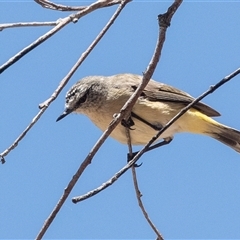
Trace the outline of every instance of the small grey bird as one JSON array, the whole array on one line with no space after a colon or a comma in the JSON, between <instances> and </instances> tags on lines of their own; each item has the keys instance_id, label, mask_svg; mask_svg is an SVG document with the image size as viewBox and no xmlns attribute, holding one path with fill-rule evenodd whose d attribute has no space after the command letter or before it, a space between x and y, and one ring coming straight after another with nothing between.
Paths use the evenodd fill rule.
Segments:
<instances>
[{"instance_id":1,"label":"small grey bird","mask_svg":"<svg viewBox=\"0 0 240 240\"><path fill-rule=\"evenodd\" d=\"M112 121L114 114L118 113L122 107L134 92L142 81L142 76L131 74L120 74L111 76L92 76L86 77L76 83L67 93L66 98L65 111L58 117L57 122L72 112L81 113L89 117L93 123L103 131L107 129L110 122ZM133 145L143 145L149 142L156 133L184 107L195 99L187 93L165 84L150 80L150 81L139 97L132 109L130 120L130 131L131 141ZM190 109L161 135L159 139L172 139L175 133L187 132L207 135L229 146L240 153L240 132L234 129L219 123L210 117L221 116L217 111L199 101L194 107ZM111 136L122 143L127 144L127 140L125 126L119 124L112 133Z\"/></svg>"}]
</instances>

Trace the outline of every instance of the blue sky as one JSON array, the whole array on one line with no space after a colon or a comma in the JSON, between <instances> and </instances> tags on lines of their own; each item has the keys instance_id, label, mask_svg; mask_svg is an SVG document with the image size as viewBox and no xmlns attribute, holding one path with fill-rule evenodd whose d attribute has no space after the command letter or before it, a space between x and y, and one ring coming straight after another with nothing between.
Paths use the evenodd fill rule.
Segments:
<instances>
[{"instance_id":1,"label":"blue sky","mask_svg":"<svg viewBox=\"0 0 240 240\"><path fill-rule=\"evenodd\" d=\"M129 3L109 31L72 78L66 87L20 144L6 158L6 164L0 167L1 192L0 197L0 238L34 238L62 194L63 190L97 139L101 136L101 132L84 116L72 114L56 124L55 119L63 112L66 91L80 78L90 75L110 75L127 72L140 74L146 69L153 52L158 32L157 14L165 12L171 1L134 1ZM240 154L212 139L200 135L182 134L176 136L171 144L146 154L139 161L144 163L137 171L140 188L143 195L142 199L152 220L166 239L205 238L240 238ZM168 30L162 56L153 78L184 90L196 97L230 73L239 67L240 45L239 38L240 34L239 1L185 1L176 13ZM4 151L16 138L38 112L38 105L49 97L82 53L100 31L116 8L114 7L99 10L83 18L76 24L70 24L44 43L38 47L0 75L1 83L0 106L1 110L0 127L0 152ZM90 238L131 238L154 239L155 235L146 222L137 204L130 171L125 174L114 185L97 195L76 205L71 202L72 197L85 193L100 185L126 164L127 147L109 138L97 154L80 179L46 234L45 238L83 239ZM240 77L239 75L216 92L203 100L222 114L218 121L240 130L239 94L240 90ZM44 9L32 1L0 1L0 22L53 21L69 14ZM49 27L7 29L0 33L0 65L51 28ZM60 2L70 5L83 5L82 1Z\"/></svg>"}]
</instances>

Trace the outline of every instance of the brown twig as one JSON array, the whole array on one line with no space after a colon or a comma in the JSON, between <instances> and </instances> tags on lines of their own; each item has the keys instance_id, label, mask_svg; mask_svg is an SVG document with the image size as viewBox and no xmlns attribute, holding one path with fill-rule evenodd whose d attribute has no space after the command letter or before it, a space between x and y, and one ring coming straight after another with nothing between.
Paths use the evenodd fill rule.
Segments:
<instances>
[{"instance_id":1,"label":"brown twig","mask_svg":"<svg viewBox=\"0 0 240 240\"><path fill-rule=\"evenodd\" d=\"M0 31L1 31L7 28L24 27L31 27L48 26L56 26L58 23L58 19L57 21L49 22L26 22L14 23L10 23L0 24Z\"/></svg>"},{"instance_id":2,"label":"brown twig","mask_svg":"<svg viewBox=\"0 0 240 240\"><path fill-rule=\"evenodd\" d=\"M157 239L159 240L163 240L164 239L162 235L158 230L149 217L147 211L146 211L142 201L141 199L142 195L139 189L137 180L136 171L135 167L133 166L131 167L132 171L134 186L136 194L136 195L140 209L141 209L145 218L149 224L150 226L156 234L157 235Z\"/></svg>"},{"instance_id":3,"label":"brown twig","mask_svg":"<svg viewBox=\"0 0 240 240\"><path fill-rule=\"evenodd\" d=\"M102 8L106 6L109 6L109 1L105 0L106 1L98 1L86 7L80 11L74 14L69 15L69 16L64 18L57 21L57 25L49 31L40 37L32 43L23 49L11 58L1 66L0 67L0 74L2 73L8 68L15 63L32 50L48 39L65 26L71 22L72 22L76 23L80 18L93 11L97 9ZM114 4L121 2L121 0L114 2ZM128 0L128 2L130 1L132 0Z\"/></svg>"},{"instance_id":4,"label":"brown twig","mask_svg":"<svg viewBox=\"0 0 240 240\"><path fill-rule=\"evenodd\" d=\"M160 21L161 17L159 17L160 29L155 50L151 60L143 76L142 82L134 93L125 104L120 111L116 118L110 124L107 130L103 134L97 142L89 154L85 159L82 164L85 164L86 161L90 163L93 157L96 153L102 144L121 120L128 115L136 101L147 84L151 78L159 60L161 55L162 47L163 49L163 44L165 40L166 30L170 23L171 18L166 18L167 14L173 16L173 13L168 13L162 14L163 18L167 19L167 23ZM77 203L95 195L111 185L123 174L136 163L135 156L134 159L130 161L127 165L118 172L110 179L99 187L83 195L76 197L72 198L73 203ZM180 6L179 2L183 2L180 0L176 0L173 4L168 10L169 11L173 11L175 12L177 8L172 6L175 6L177 1L178 6Z\"/></svg>"},{"instance_id":5,"label":"brown twig","mask_svg":"<svg viewBox=\"0 0 240 240\"><path fill-rule=\"evenodd\" d=\"M120 6L113 15L112 17L93 42L90 45L77 61L69 72L63 79L60 83L56 90L53 93L50 98L49 98L39 105L40 110L30 123L19 136L12 144L11 146L10 146L0 154L1 162L5 164L5 160L4 157L8 155L19 143L25 136L28 132L35 124L48 107L57 97L60 93L69 80L78 68L90 53L96 45L101 39L113 23L123 8L129 1L130 0L126 0L123 2L125 3L120 5Z\"/></svg>"},{"instance_id":6,"label":"brown twig","mask_svg":"<svg viewBox=\"0 0 240 240\"><path fill-rule=\"evenodd\" d=\"M43 7L48 9L60 11L77 11L82 10L87 7L83 6L68 6L54 3L47 0L34 0L35 2L39 4ZM114 5L121 2L119 1L121 0L107 0L105 6L103 7L106 7Z\"/></svg>"},{"instance_id":7,"label":"brown twig","mask_svg":"<svg viewBox=\"0 0 240 240\"><path fill-rule=\"evenodd\" d=\"M51 10L66 11L77 11L82 10L86 7L84 6L69 6L58 4L56 4L47 0L34 0L36 3L40 5L44 8L51 9Z\"/></svg>"},{"instance_id":8,"label":"brown twig","mask_svg":"<svg viewBox=\"0 0 240 240\"><path fill-rule=\"evenodd\" d=\"M66 200L74 186L86 167L91 163L91 160L97 151L110 133L105 133L105 138L101 138L95 145L88 155L79 168L76 173L68 184L58 202L49 216L44 223L41 229L36 238L38 240L42 239L43 235L44 235L54 219ZM118 8L111 18L107 24L98 36L97 38L98 40L92 43L90 47L88 48L93 48L100 39L111 25L129 1L130 0L122 0L122 1ZM85 58L87 54L83 54L80 58ZM65 84L64 80L60 83ZM116 126L118 124L115 124L115 128ZM44 105L47 104L46 102Z\"/></svg>"},{"instance_id":9,"label":"brown twig","mask_svg":"<svg viewBox=\"0 0 240 240\"><path fill-rule=\"evenodd\" d=\"M161 234L155 226L149 217L147 211L146 211L144 206L142 200L141 201L142 194L139 188L137 178L136 169L134 165L131 168L132 172L134 187L138 203L139 206L142 211L143 214L145 218L149 224L150 226L156 234L158 240L163 240L163 238ZM127 143L128 146L130 159L132 159L132 150L131 137L129 128L126 127L125 130L126 131Z\"/></svg>"},{"instance_id":10,"label":"brown twig","mask_svg":"<svg viewBox=\"0 0 240 240\"><path fill-rule=\"evenodd\" d=\"M57 32L66 25L73 20L71 17L67 17L63 19L62 18L56 26L49 31L43 35L26 47L12 57L0 67L0 74L2 73L8 68L15 63L32 50L38 46L49 38Z\"/></svg>"}]
</instances>

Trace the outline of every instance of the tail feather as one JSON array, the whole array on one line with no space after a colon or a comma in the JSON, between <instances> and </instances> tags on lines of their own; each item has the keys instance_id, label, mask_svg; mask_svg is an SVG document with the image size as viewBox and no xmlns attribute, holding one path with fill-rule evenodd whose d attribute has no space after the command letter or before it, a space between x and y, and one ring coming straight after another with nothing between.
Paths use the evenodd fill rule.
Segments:
<instances>
[{"instance_id":1,"label":"tail feather","mask_svg":"<svg viewBox=\"0 0 240 240\"><path fill-rule=\"evenodd\" d=\"M237 130L224 125L216 121L210 117L194 109L190 109L185 116L183 115L184 124L182 127L185 131L195 133L207 135L213 138L230 147L236 151L240 153L240 131ZM188 127L184 129L183 126Z\"/></svg>"},{"instance_id":2,"label":"tail feather","mask_svg":"<svg viewBox=\"0 0 240 240\"><path fill-rule=\"evenodd\" d=\"M238 130L225 126L221 124L217 124L219 125L214 125L211 130L212 130L208 135L219 141L235 150L236 151L240 153L240 133Z\"/></svg>"}]
</instances>

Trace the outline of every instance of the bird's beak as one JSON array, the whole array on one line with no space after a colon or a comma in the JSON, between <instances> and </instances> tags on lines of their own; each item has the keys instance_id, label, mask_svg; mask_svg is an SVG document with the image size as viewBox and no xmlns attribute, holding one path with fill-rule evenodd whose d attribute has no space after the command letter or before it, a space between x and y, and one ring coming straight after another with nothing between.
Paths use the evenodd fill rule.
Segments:
<instances>
[{"instance_id":1,"label":"bird's beak","mask_svg":"<svg viewBox=\"0 0 240 240\"><path fill-rule=\"evenodd\" d=\"M65 110L56 120L56 122L62 119L72 112L72 110L70 109L65 109Z\"/></svg>"}]
</instances>

